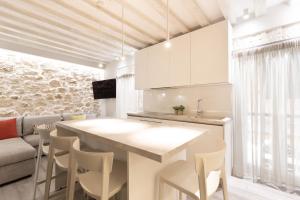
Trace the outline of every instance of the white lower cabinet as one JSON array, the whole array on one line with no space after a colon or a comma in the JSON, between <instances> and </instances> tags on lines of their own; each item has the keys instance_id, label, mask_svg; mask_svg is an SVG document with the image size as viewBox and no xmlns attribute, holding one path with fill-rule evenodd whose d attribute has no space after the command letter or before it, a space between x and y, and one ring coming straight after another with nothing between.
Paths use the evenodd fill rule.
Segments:
<instances>
[{"instance_id":1,"label":"white lower cabinet","mask_svg":"<svg viewBox=\"0 0 300 200\"><path fill-rule=\"evenodd\" d=\"M182 126L186 126L204 128L208 130L198 141L193 144L190 145L188 149L186 149L187 155L186 154L187 160L194 161L194 155L197 153L206 152L210 152L215 150L215 146L219 140L224 140L226 144L225 165L226 163L226 173L231 176L232 170L232 141L231 143L232 137L232 123L230 122L225 123L223 126L215 125L200 124L196 123L183 122L167 120L156 119L143 117L136 117L128 116L128 119L134 119L139 120L146 121L150 123L169 124L177 125Z\"/></svg>"}]
</instances>

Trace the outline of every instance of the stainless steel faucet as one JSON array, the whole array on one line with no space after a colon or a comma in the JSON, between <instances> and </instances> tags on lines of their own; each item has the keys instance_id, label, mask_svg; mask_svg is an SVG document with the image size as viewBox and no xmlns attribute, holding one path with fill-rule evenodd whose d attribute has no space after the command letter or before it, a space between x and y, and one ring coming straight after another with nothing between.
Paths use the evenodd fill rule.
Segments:
<instances>
[{"instance_id":1,"label":"stainless steel faucet","mask_svg":"<svg viewBox=\"0 0 300 200\"><path fill-rule=\"evenodd\" d=\"M197 102L197 115L201 115L203 113L203 109L201 105L201 101L204 99L198 99Z\"/></svg>"}]
</instances>

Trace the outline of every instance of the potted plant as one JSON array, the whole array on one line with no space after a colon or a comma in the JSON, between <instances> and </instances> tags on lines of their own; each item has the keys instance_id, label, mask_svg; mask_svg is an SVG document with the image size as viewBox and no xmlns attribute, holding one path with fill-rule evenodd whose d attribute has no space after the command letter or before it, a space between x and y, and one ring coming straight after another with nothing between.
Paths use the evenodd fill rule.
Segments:
<instances>
[{"instance_id":1,"label":"potted plant","mask_svg":"<svg viewBox=\"0 0 300 200\"><path fill-rule=\"evenodd\" d=\"M183 105L179 105L181 106L174 106L173 108L176 115L183 115L183 112L185 108Z\"/></svg>"}]
</instances>

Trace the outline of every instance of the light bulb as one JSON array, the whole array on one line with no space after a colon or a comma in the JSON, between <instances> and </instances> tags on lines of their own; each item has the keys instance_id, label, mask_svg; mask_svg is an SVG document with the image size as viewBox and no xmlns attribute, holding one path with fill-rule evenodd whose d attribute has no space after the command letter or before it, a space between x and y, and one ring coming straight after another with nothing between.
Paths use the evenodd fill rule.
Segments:
<instances>
[{"instance_id":1,"label":"light bulb","mask_svg":"<svg viewBox=\"0 0 300 200\"><path fill-rule=\"evenodd\" d=\"M171 43L170 40L167 40L167 42L166 40L164 44L165 48L170 48L171 47Z\"/></svg>"},{"instance_id":2,"label":"light bulb","mask_svg":"<svg viewBox=\"0 0 300 200\"><path fill-rule=\"evenodd\" d=\"M123 62L125 60L125 56L121 56L120 60L121 59Z\"/></svg>"},{"instance_id":3,"label":"light bulb","mask_svg":"<svg viewBox=\"0 0 300 200\"><path fill-rule=\"evenodd\" d=\"M103 68L103 63L99 63L98 66L99 68Z\"/></svg>"}]
</instances>

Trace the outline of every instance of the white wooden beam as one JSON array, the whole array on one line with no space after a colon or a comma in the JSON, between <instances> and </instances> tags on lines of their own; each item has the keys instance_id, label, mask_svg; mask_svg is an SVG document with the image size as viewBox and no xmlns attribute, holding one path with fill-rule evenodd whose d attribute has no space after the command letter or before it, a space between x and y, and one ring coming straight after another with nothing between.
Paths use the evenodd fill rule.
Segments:
<instances>
[{"instance_id":1,"label":"white wooden beam","mask_svg":"<svg viewBox=\"0 0 300 200\"><path fill-rule=\"evenodd\" d=\"M98 67L99 61L95 61L90 59L83 58L68 54L59 52L55 50L49 49L35 45L23 43L23 42L16 39L7 39L0 37L0 48L30 54L58 60L74 63L87 66Z\"/></svg>"},{"instance_id":2,"label":"white wooden beam","mask_svg":"<svg viewBox=\"0 0 300 200\"><path fill-rule=\"evenodd\" d=\"M104 7L99 5L97 5L97 1L93 0L85 0L81 2L84 2L90 6L97 9L97 10L106 14L116 20L120 22L121 24L122 20L122 17L118 15L117 15ZM127 20L126 21L126 17L124 20L124 24L129 27L152 39L154 41L159 41L160 38L158 38L152 34L147 32L144 28L140 27L139 27L135 25L131 22Z\"/></svg>"}]
</instances>

